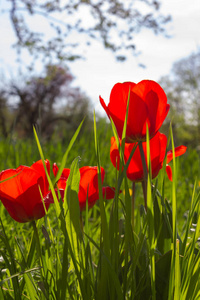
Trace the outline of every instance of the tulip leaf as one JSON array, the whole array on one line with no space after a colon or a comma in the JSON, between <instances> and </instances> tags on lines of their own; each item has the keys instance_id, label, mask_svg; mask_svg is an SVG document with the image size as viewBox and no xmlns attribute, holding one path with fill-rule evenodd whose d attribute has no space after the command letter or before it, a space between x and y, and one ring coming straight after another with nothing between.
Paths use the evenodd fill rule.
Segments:
<instances>
[{"instance_id":1,"label":"tulip leaf","mask_svg":"<svg viewBox=\"0 0 200 300\"><path fill-rule=\"evenodd\" d=\"M158 299L164 299L162 300L168 299L168 298L169 278L170 274L171 261L172 251L170 250L159 258L156 263L156 291Z\"/></svg>"},{"instance_id":2,"label":"tulip leaf","mask_svg":"<svg viewBox=\"0 0 200 300\"><path fill-rule=\"evenodd\" d=\"M54 188L53 184L48 173L45 163L45 160L42 148L36 131L35 127L33 127L34 136L36 141L39 153L42 160L46 175L49 183L49 187L52 193L53 197L53 199L55 199L56 200L57 198ZM55 206L57 215L58 217L60 214L60 207L58 203L58 202L59 201L54 201Z\"/></svg>"},{"instance_id":3,"label":"tulip leaf","mask_svg":"<svg viewBox=\"0 0 200 300\"><path fill-rule=\"evenodd\" d=\"M5 282L17 277L21 277L20 276L31 272L36 271L42 268L40 267L36 267L31 269L30 269L20 272L17 273L8 277L0 282L0 286L2 286Z\"/></svg>"},{"instance_id":4,"label":"tulip leaf","mask_svg":"<svg viewBox=\"0 0 200 300\"><path fill-rule=\"evenodd\" d=\"M62 161L60 166L58 172L54 181L54 183L58 181L63 171L63 170L65 167L68 156L69 153L79 133L81 129L82 125L84 121L85 120L83 120L78 127L72 138L64 155L62 159Z\"/></svg>"},{"instance_id":5,"label":"tulip leaf","mask_svg":"<svg viewBox=\"0 0 200 300\"><path fill-rule=\"evenodd\" d=\"M64 201L64 208L65 216L66 228L71 246L71 253L70 269L73 269L73 267L78 271L80 267L80 251L79 242L81 239L80 215L79 201L78 198L79 184L80 178L79 165L80 157L77 157L72 163L70 170L70 173L65 190Z\"/></svg>"},{"instance_id":6,"label":"tulip leaf","mask_svg":"<svg viewBox=\"0 0 200 300\"><path fill-rule=\"evenodd\" d=\"M12 179L19 175L22 171L18 172L17 174L5 179L0 181L0 184L7 181Z\"/></svg>"},{"instance_id":7,"label":"tulip leaf","mask_svg":"<svg viewBox=\"0 0 200 300\"><path fill-rule=\"evenodd\" d=\"M163 254L171 249L171 230L170 232L171 227L169 219L171 219L170 213L169 213L165 207L163 207L163 211L161 213L158 201L158 197L159 196L155 195L154 202L154 223L155 233L157 244L157 250L161 253ZM167 222L168 219L168 224ZM170 225L170 229L169 227Z\"/></svg>"},{"instance_id":8,"label":"tulip leaf","mask_svg":"<svg viewBox=\"0 0 200 300\"><path fill-rule=\"evenodd\" d=\"M70 225L70 232L72 229L71 225L73 225L73 227L78 237L79 237L81 231L80 228L80 212L78 196L79 188L80 177L79 166L80 157L77 157L72 163L70 170L70 174L67 183L65 191L64 202L64 208L66 215L68 225Z\"/></svg>"},{"instance_id":9,"label":"tulip leaf","mask_svg":"<svg viewBox=\"0 0 200 300\"><path fill-rule=\"evenodd\" d=\"M98 171L98 177L99 197L100 215L101 217L102 241L101 243L103 252L104 252L108 260L110 257L110 243L108 227L108 223L107 221L105 208L103 198L102 192L101 171L100 155L99 150L99 145L97 137L96 117L94 111L94 130L95 152L97 161ZM106 297L108 289L108 281L109 275L108 277L109 267L107 261L105 257L101 257L100 264L102 272L101 273L100 279L98 285L98 294L97 299L103 299Z\"/></svg>"}]
</instances>

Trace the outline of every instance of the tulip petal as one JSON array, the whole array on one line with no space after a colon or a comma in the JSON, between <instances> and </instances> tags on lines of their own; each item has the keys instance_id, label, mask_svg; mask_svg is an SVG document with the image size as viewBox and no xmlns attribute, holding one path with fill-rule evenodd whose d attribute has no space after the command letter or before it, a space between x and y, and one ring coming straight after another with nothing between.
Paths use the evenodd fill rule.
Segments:
<instances>
[{"instance_id":1,"label":"tulip petal","mask_svg":"<svg viewBox=\"0 0 200 300\"><path fill-rule=\"evenodd\" d=\"M65 190L66 184L66 182L70 174L70 169L68 168L64 168L62 172L61 176L57 183L57 187L60 189L61 189ZM55 162L53 165L53 171L55 178L58 172L58 168Z\"/></svg>"},{"instance_id":2,"label":"tulip petal","mask_svg":"<svg viewBox=\"0 0 200 300\"><path fill-rule=\"evenodd\" d=\"M158 115L159 99L157 94L153 91L149 91L147 95L146 96L146 100L148 104L148 111L149 129L149 135L151 136L155 134L158 130L159 129L157 123L161 124L160 123L160 119L159 121Z\"/></svg>"},{"instance_id":3,"label":"tulip petal","mask_svg":"<svg viewBox=\"0 0 200 300\"><path fill-rule=\"evenodd\" d=\"M56 177L56 176L58 172L58 167L56 163L53 163L53 168L52 166L54 176Z\"/></svg>"},{"instance_id":4,"label":"tulip petal","mask_svg":"<svg viewBox=\"0 0 200 300\"><path fill-rule=\"evenodd\" d=\"M150 147L151 161L152 179L156 177L163 166L163 162L165 157L167 145L167 137L159 132L157 132L157 133L150 141Z\"/></svg>"},{"instance_id":5,"label":"tulip petal","mask_svg":"<svg viewBox=\"0 0 200 300\"><path fill-rule=\"evenodd\" d=\"M67 180L70 174L70 169L68 168L64 168L62 174L61 173L61 178Z\"/></svg>"},{"instance_id":6,"label":"tulip petal","mask_svg":"<svg viewBox=\"0 0 200 300\"><path fill-rule=\"evenodd\" d=\"M38 175L43 177L43 180L45 184L44 183L44 187L43 194L46 194L48 192L49 186L48 180L46 174L43 164L42 160L40 160L36 162L30 167L30 169L35 170L38 174ZM50 175L50 164L49 160L45 160L44 162L46 166L48 174Z\"/></svg>"},{"instance_id":7,"label":"tulip petal","mask_svg":"<svg viewBox=\"0 0 200 300\"><path fill-rule=\"evenodd\" d=\"M129 111L127 125L127 136L126 141L130 143L135 142L146 139L146 123L148 115L148 108L145 102L136 94L132 92L130 94Z\"/></svg>"},{"instance_id":8,"label":"tulip petal","mask_svg":"<svg viewBox=\"0 0 200 300\"><path fill-rule=\"evenodd\" d=\"M100 102L102 106L106 112L109 118L109 110L104 101L102 97L100 96L99 95Z\"/></svg>"},{"instance_id":9,"label":"tulip petal","mask_svg":"<svg viewBox=\"0 0 200 300\"><path fill-rule=\"evenodd\" d=\"M48 191L48 182L42 161L40 160L32 165L31 167L24 166L20 166L16 169L10 169L0 172L0 181L5 179L9 179L0 184L0 198L3 204L13 219L19 222L28 222L32 220L36 220L41 218L45 215L45 211L43 205L41 197L41 192L44 197ZM48 172L50 172L49 166L49 162L47 159L45 162ZM46 209L48 209L49 205L47 202Z\"/></svg>"},{"instance_id":10,"label":"tulip petal","mask_svg":"<svg viewBox=\"0 0 200 300\"><path fill-rule=\"evenodd\" d=\"M135 93L137 93L146 103L148 107L148 117L149 121L148 123L149 127L149 131L150 137L154 136L157 131L158 131L167 115L170 106L167 103L167 99L166 95L164 91L159 84L154 81L150 80L143 80L136 85L135 89Z\"/></svg>"},{"instance_id":11,"label":"tulip petal","mask_svg":"<svg viewBox=\"0 0 200 300\"><path fill-rule=\"evenodd\" d=\"M131 82L116 83L111 91L109 103L107 107L104 101L100 96L100 102L102 106L106 112L109 118L112 118L117 130L119 136L121 139L123 130L126 113L128 97L130 93L129 106L129 110L127 123L126 138L126 142L132 143L139 141L146 141L146 127L148 124L150 136L150 140L155 135L161 126L168 113L170 106L167 102L167 98L165 93L159 84L154 81L148 80L144 80L136 84Z\"/></svg>"},{"instance_id":12,"label":"tulip petal","mask_svg":"<svg viewBox=\"0 0 200 300\"><path fill-rule=\"evenodd\" d=\"M95 194L98 194L98 168L96 167L85 166L85 167L80 168L80 180L79 197L79 201L86 201L84 196L88 194L88 203L92 197L95 197ZM103 168L101 168L101 178L103 184L105 173L105 172ZM84 194L83 196L83 192L84 190ZM82 189L82 193L81 191Z\"/></svg>"},{"instance_id":13,"label":"tulip petal","mask_svg":"<svg viewBox=\"0 0 200 300\"><path fill-rule=\"evenodd\" d=\"M159 132L150 140L150 150L151 164L152 178L155 178L158 174L160 170L163 166L163 163L165 156L167 144L167 137ZM131 181L135 182L139 182L144 180L144 175L142 162L139 147L137 147L130 161L128 168L126 172L127 176ZM120 157L118 148L114 136L111 140L110 157L111 161L115 168L119 169L119 161ZM129 158L132 151L133 147L135 147L135 143L125 143L124 156L124 160L126 164ZM146 142L143 142L142 145L144 151L145 159L147 155L146 152L147 152L146 148L147 148Z\"/></svg>"},{"instance_id":14,"label":"tulip petal","mask_svg":"<svg viewBox=\"0 0 200 300\"><path fill-rule=\"evenodd\" d=\"M168 177L170 181L173 181L172 174L172 170L170 166L168 165L166 165L166 170Z\"/></svg>"},{"instance_id":15,"label":"tulip petal","mask_svg":"<svg viewBox=\"0 0 200 300\"><path fill-rule=\"evenodd\" d=\"M45 171L42 160L40 160L36 162L29 168L35 170L37 172L41 175L43 175L44 178L46 178ZM44 162L46 166L48 174L50 174L50 164L48 160L45 160Z\"/></svg>"},{"instance_id":16,"label":"tulip petal","mask_svg":"<svg viewBox=\"0 0 200 300\"><path fill-rule=\"evenodd\" d=\"M112 118L112 119L115 124L119 136L121 139L123 130L125 115L126 115L127 103L130 92L129 108L129 112L127 126L127 142L133 142L139 136L140 140L141 133L148 115L147 107L142 98L131 92L137 84L130 82L125 82L123 83L119 83L115 84L111 92L110 99L108 106L106 106L102 98L100 96L100 101L108 116ZM142 139L146 138L146 133L144 132Z\"/></svg>"},{"instance_id":17,"label":"tulip petal","mask_svg":"<svg viewBox=\"0 0 200 300\"><path fill-rule=\"evenodd\" d=\"M181 156L182 155L186 152L187 148L187 147L182 145L175 148L175 157ZM173 151L171 150L167 152L167 165L173 158Z\"/></svg>"},{"instance_id":18,"label":"tulip petal","mask_svg":"<svg viewBox=\"0 0 200 300\"><path fill-rule=\"evenodd\" d=\"M108 105L109 112L111 113L119 119L123 121L125 121L124 120L126 113L127 104L129 93L134 87L137 84L130 82L125 82L123 83L119 83L115 84L111 91L110 97L110 101Z\"/></svg>"},{"instance_id":19,"label":"tulip petal","mask_svg":"<svg viewBox=\"0 0 200 300\"><path fill-rule=\"evenodd\" d=\"M98 168L96 167L86 166L79 169L80 173L79 192L78 191L79 206L81 211L86 209L86 202L88 198L88 208L89 208L93 207L96 202L99 198L98 176ZM64 196L64 189L65 189L70 169L64 169L60 179L59 179L57 184L61 195L62 200ZM112 188L106 187L106 189L102 188L103 193L105 193L109 200L110 199L114 197L114 192ZM51 203L54 201L52 195L51 191L44 199L45 203ZM101 166L101 175L102 185L105 176L105 172L103 168ZM57 195L58 195L57 190L55 190L56 194Z\"/></svg>"},{"instance_id":20,"label":"tulip petal","mask_svg":"<svg viewBox=\"0 0 200 300\"><path fill-rule=\"evenodd\" d=\"M167 104L167 99L166 95L164 91L160 85L154 81L150 80L143 80L140 82L134 87L133 92L143 99L143 100L146 104L148 108L148 122L150 138L154 136L161 126L163 122L166 117L169 110L169 104ZM146 124L144 124L143 132L147 133L146 132Z\"/></svg>"},{"instance_id":21,"label":"tulip petal","mask_svg":"<svg viewBox=\"0 0 200 300\"><path fill-rule=\"evenodd\" d=\"M54 203L54 199L52 193L52 191L48 191L50 192L43 198L45 199L43 199L45 204L47 204ZM60 195L63 202L64 199L64 189L59 189L59 195L57 189L55 189L55 191L57 198L57 200Z\"/></svg>"},{"instance_id":22,"label":"tulip petal","mask_svg":"<svg viewBox=\"0 0 200 300\"><path fill-rule=\"evenodd\" d=\"M103 198L107 200L113 199L115 195L115 189L108 186L104 187L102 189L103 194Z\"/></svg>"},{"instance_id":23,"label":"tulip petal","mask_svg":"<svg viewBox=\"0 0 200 300\"><path fill-rule=\"evenodd\" d=\"M132 181L136 182L143 181L144 177L143 167L140 152L139 147L137 147L133 155L127 170L127 177ZM125 153L126 159L127 161L129 157L132 150L135 145L136 144L128 144L126 145L125 146ZM143 146L144 152L145 150Z\"/></svg>"},{"instance_id":24,"label":"tulip petal","mask_svg":"<svg viewBox=\"0 0 200 300\"><path fill-rule=\"evenodd\" d=\"M134 89L134 92L143 99L149 107L149 109L151 105L150 105L148 97L150 92L153 92L155 96L155 94L156 94L159 100L159 104L158 109L161 113L165 112L167 103L167 97L164 91L160 85L156 82L152 80L143 80L138 83L137 84Z\"/></svg>"},{"instance_id":25,"label":"tulip petal","mask_svg":"<svg viewBox=\"0 0 200 300\"><path fill-rule=\"evenodd\" d=\"M31 211L31 215L27 214L27 212L25 209L24 205L20 203L11 201L6 198L1 197L1 200L4 206L12 218L16 221L22 223L29 222L35 219L39 219L36 217L40 216L43 217L44 215L44 210L43 206L38 208L40 209L35 212Z\"/></svg>"},{"instance_id":26,"label":"tulip petal","mask_svg":"<svg viewBox=\"0 0 200 300\"><path fill-rule=\"evenodd\" d=\"M116 141L114 137L112 137L111 140L110 156L111 161L114 167L118 169L116 170L119 170L120 160L120 156Z\"/></svg>"}]
</instances>

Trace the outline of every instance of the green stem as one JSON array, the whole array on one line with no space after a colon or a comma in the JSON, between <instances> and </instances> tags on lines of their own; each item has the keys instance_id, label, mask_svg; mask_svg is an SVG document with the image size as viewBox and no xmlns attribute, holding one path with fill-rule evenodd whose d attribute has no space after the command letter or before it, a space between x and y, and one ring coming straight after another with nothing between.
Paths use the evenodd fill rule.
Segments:
<instances>
[{"instance_id":1,"label":"green stem","mask_svg":"<svg viewBox=\"0 0 200 300\"><path fill-rule=\"evenodd\" d=\"M147 182L143 181L142 182L142 186L144 199L145 209L147 212Z\"/></svg>"},{"instance_id":2,"label":"green stem","mask_svg":"<svg viewBox=\"0 0 200 300\"><path fill-rule=\"evenodd\" d=\"M34 222L33 220L31 223L33 227L35 239L37 252L40 262L40 264L42 267L40 270L41 276L43 279L44 275L44 266L42 256L42 252L41 250L39 237L38 230L36 224L35 220Z\"/></svg>"},{"instance_id":3,"label":"green stem","mask_svg":"<svg viewBox=\"0 0 200 300\"><path fill-rule=\"evenodd\" d=\"M131 208L131 217L132 229L134 232L134 218L135 204L135 182L132 182L132 192L131 203L132 201L131 205L132 203Z\"/></svg>"},{"instance_id":4,"label":"green stem","mask_svg":"<svg viewBox=\"0 0 200 300\"><path fill-rule=\"evenodd\" d=\"M138 143L141 157L143 169L144 175L144 181L143 179L142 183L144 198L144 203L146 211L147 211L147 185L148 175L148 171L145 157L144 152L143 145L142 147L142 142L140 142Z\"/></svg>"},{"instance_id":5,"label":"green stem","mask_svg":"<svg viewBox=\"0 0 200 300\"><path fill-rule=\"evenodd\" d=\"M83 221L82 212L80 212L80 225L82 233L84 232L84 225Z\"/></svg>"}]
</instances>

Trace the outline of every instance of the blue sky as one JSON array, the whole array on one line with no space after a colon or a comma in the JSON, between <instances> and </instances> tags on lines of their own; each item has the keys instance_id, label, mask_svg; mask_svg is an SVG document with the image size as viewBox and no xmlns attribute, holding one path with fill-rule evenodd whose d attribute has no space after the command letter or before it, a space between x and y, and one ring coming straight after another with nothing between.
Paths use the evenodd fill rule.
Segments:
<instances>
[{"instance_id":1,"label":"blue sky","mask_svg":"<svg viewBox=\"0 0 200 300\"><path fill-rule=\"evenodd\" d=\"M91 47L87 49L85 54L87 58L86 60L79 60L70 64L70 68L75 77L73 85L78 86L90 97L96 111L102 111L99 102L99 94L103 97L106 103L108 102L111 89L116 82L130 81L137 82L143 79L159 80L161 76L169 74L174 62L184 57L189 55L200 47L200 0L163 0L161 10L162 14L171 14L173 19L168 26L169 33L172 37L168 40L160 35L156 37L150 30L143 30L139 35L134 38L138 49L142 53L137 57L133 57L129 56L126 62L121 63L116 61L111 52L107 51L97 42ZM9 76L14 76L16 68L15 59L15 52L11 47L15 37L8 19L5 16L0 18L0 24L1 28L0 35L1 40L0 55L1 70ZM1 11L6 0L0 1L0 9ZM140 62L146 65L146 68L137 67ZM29 60L28 56L24 57L25 61Z\"/></svg>"}]
</instances>

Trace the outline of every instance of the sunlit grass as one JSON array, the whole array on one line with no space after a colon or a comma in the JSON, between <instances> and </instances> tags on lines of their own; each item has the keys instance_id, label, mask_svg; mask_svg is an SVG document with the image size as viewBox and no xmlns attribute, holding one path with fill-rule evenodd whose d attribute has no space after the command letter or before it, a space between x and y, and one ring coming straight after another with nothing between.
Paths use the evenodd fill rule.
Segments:
<instances>
[{"instance_id":1,"label":"sunlit grass","mask_svg":"<svg viewBox=\"0 0 200 300\"><path fill-rule=\"evenodd\" d=\"M56 161L59 166L59 175L65 167L71 167L70 175L65 192L64 203L54 194L54 201L45 217L32 224L20 224L12 220L2 205L0 207L1 220L0 227L0 299L87 299L164 299L198 299L200 284L200 253L199 249L200 219L199 155L190 149L184 158L175 158L171 164L173 168L173 182L169 182L162 172L152 181L148 173L147 190L147 210L145 206L141 187L139 183L135 185L135 200L133 209L132 197L133 185L125 175L126 166L122 160L122 168L118 171L111 165L109 156L111 135L116 134L114 126L107 125L107 129L99 127L94 115L94 136L89 136L81 133L81 124L68 144L50 142L43 145L35 131L35 140L14 142L9 140L0 143L1 169L15 168L22 164L30 165L41 157L50 159L51 163ZM105 201L100 191L99 202L91 209L80 213L78 203L78 184L80 176L78 170L81 165L99 166L99 187L101 186L100 173L100 166L104 166L106 173L105 183L116 188L116 194L114 199ZM56 179L50 174L49 180L51 189L53 190ZM172 149L174 149L173 140L173 135L171 132ZM187 219L182 218L187 209ZM147 146L147 158L151 151ZM163 186L162 193L158 191Z\"/></svg>"}]
</instances>

